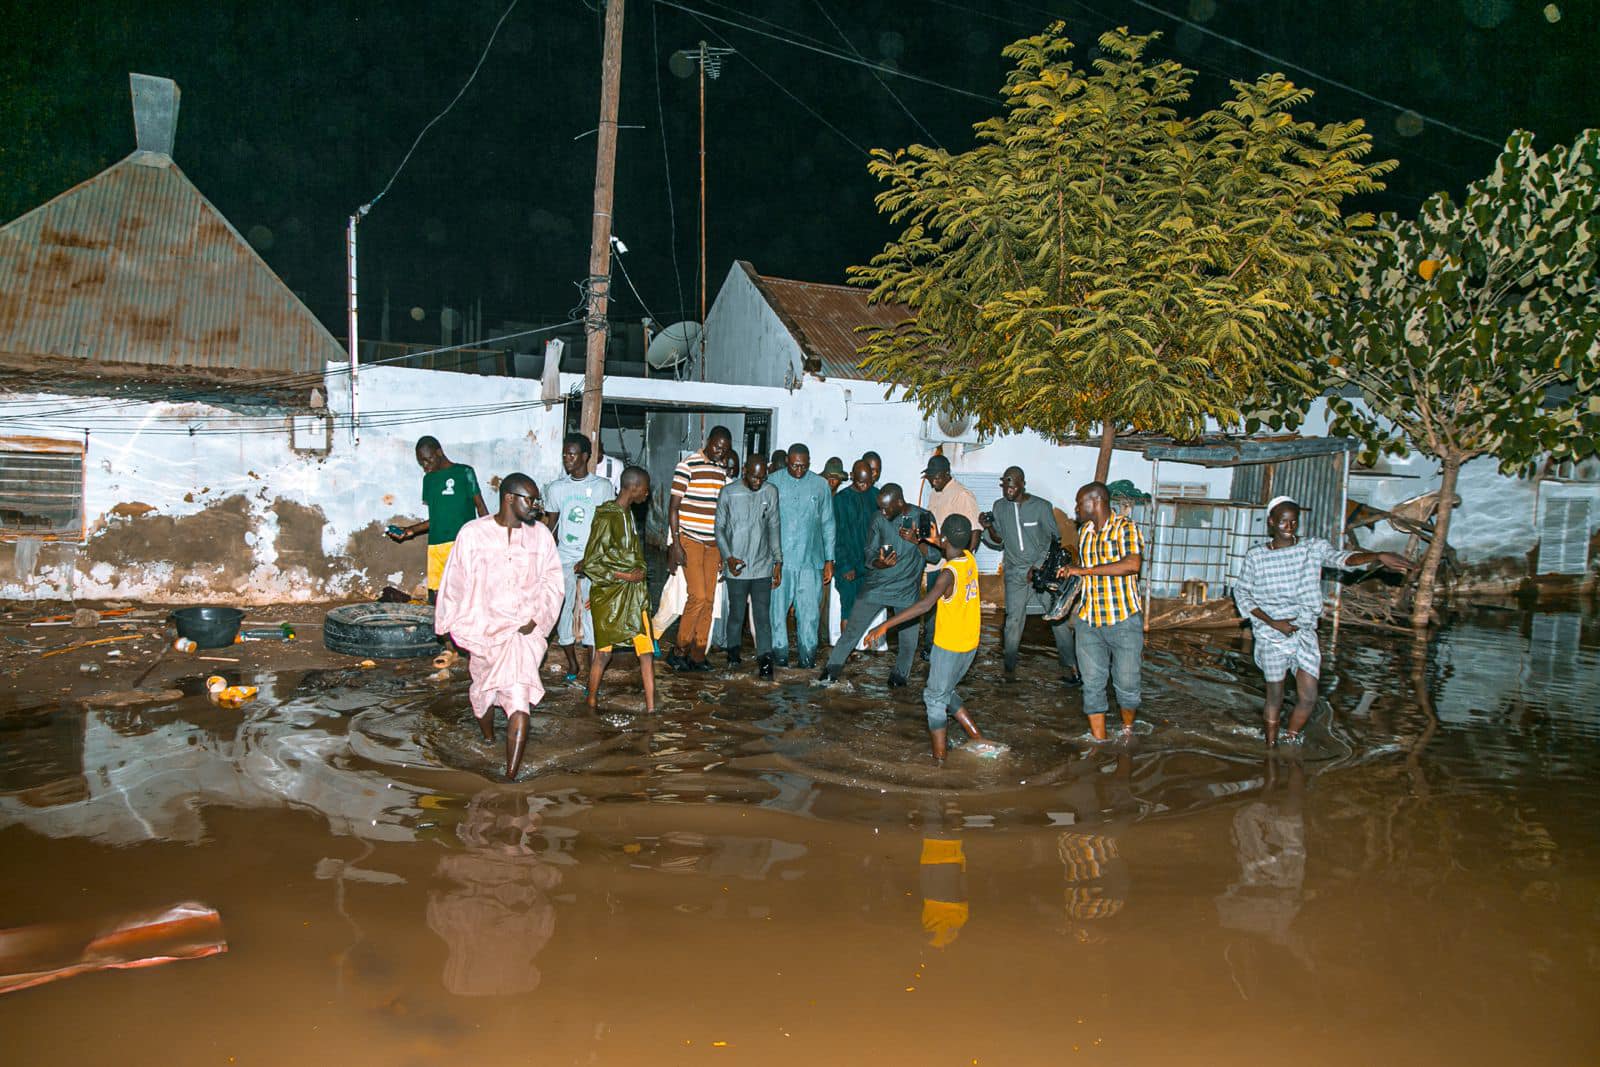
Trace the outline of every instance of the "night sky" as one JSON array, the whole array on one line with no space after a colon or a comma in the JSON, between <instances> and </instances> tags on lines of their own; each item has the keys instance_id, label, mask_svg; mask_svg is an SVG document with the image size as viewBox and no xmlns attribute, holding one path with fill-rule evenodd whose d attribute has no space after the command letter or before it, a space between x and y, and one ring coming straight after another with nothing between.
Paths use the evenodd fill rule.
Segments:
<instances>
[{"instance_id":1,"label":"night sky","mask_svg":"<svg viewBox=\"0 0 1600 1067\"><path fill-rule=\"evenodd\" d=\"M864 150L933 140L954 151L971 145L970 124L999 109L996 103L885 75L899 103L870 70L751 33L748 26L868 59L997 101L1005 43L1064 18L1086 64L1098 34L1116 25L1164 33L1161 51L1200 71L1193 102L1208 107L1227 95L1225 80L1280 69L1318 94L1303 114L1317 120L1367 118L1381 157L1402 162L1373 208L1411 212L1436 189L1456 190L1487 172L1508 130L1533 128L1542 148L1568 140L1600 114L1594 55L1600 42L1600 2L1567 0L1549 6L1530 0L1346 0L1342 2L918 0L914 2L681 0L704 18L646 0L628 2L621 118L621 131L615 218L633 280L657 319L673 322L696 303L697 82L669 70L670 53L701 41L737 48L708 89L709 259L713 294L733 258L750 259L762 273L832 283L875 252L888 233L875 214ZM180 166L338 336L343 338L343 219L383 188L418 132L462 88L507 0L304 4L10 0L0 47L0 220L10 220L124 156L134 148L126 75L131 70L175 78L183 93L175 156ZM519 0L466 96L430 133L362 228L364 306L373 310L389 288L395 337L438 342L438 308L482 301L485 321L565 319L587 270L595 138L598 105L603 10L599 0ZM636 318L644 312L617 272L612 316ZM1382 104L1287 66L1292 63L1401 106ZM1229 37L1286 61L1283 65L1215 36Z\"/></svg>"}]
</instances>

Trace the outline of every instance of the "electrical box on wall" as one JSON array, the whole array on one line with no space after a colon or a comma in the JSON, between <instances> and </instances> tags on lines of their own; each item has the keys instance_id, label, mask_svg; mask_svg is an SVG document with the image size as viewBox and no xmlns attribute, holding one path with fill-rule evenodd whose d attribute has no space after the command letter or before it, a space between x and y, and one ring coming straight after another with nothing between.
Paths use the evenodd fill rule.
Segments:
<instances>
[{"instance_id":1,"label":"electrical box on wall","mask_svg":"<svg viewBox=\"0 0 1600 1067\"><path fill-rule=\"evenodd\" d=\"M289 416L290 447L292 451L300 454L326 456L332 451L333 423L331 414L325 411L306 414Z\"/></svg>"}]
</instances>

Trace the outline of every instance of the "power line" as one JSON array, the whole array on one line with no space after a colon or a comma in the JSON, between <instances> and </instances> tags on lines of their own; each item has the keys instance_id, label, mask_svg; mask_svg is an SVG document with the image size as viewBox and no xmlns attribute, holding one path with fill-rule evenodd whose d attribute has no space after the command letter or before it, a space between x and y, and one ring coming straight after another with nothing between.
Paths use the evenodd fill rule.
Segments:
<instances>
[{"instance_id":1,"label":"power line","mask_svg":"<svg viewBox=\"0 0 1600 1067\"><path fill-rule=\"evenodd\" d=\"M1396 111L1410 112L1439 127L1466 138L1499 149L1502 143L1445 121L1422 113L1413 108L1376 95L1351 84L1293 62L1164 9L1146 0L1127 0L1137 6L1272 62Z\"/></svg>"},{"instance_id":2,"label":"power line","mask_svg":"<svg viewBox=\"0 0 1600 1067\"><path fill-rule=\"evenodd\" d=\"M870 157L870 152L847 135L841 130L781 83L746 54L738 51L737 54L777 88L862 155ZM709 26L701 19L699 13L680 7L700 23L705 32L719 41L725 46L731 47L728 41ZM679 7L668 0L656 0L669 6Z\"/></svg>"},{"instance_id":3,"label":"power line","mask_svg":"<svg viewBox=\"0 0 1600 1067\"><path fill-rule=\"evenodd\" d=\"M446 115L464 95L475 79L483 65L501 27L519 0L512 0L497 22L469 77L449 104L422 128L394 173L384 187L361 211L363 215L380 200L390 189L428 131Z\"/></svg>"},{"instance_id":4,"label":"power line","mask_svg":"<svg viewBox=\"0 0 1600 1067\"><path fill-rule=\"evenodd\" d=\"M872 73L874 78L884 89L899 107L936 147L942 147L937 139L900 98L878 72L874 69ZM865 56L857 49L820 0L814 0L815 5L845 44L859 59L866 60Z\"/></svg>"},{"instance_id":5,"label":"power line","mask_svg":"<svg viewBox=\"0 0 1600 1067\"><path fill-rule=\"evenodd\" d=\"M707 19L855 65L860 66L992 104L996 99L993 94L985 95L919 75L868 61L801 40L772 33L738 21L714 15L672 0L655 0L661 4L684 12L699 19Z\"/></svg>"},{"instance_id":6,"label":"power line","mask_svg":"<svg viewBox=\"0 0 1600 1067\"><path fill-rule=\"evenodd\" d=\"M671 179L671 170L660 76L661 56L659 40L657 7L652 3L653 62L659 125L662 145L667 203L669 208L669 225L670 243L669 247L679 301L678 313L682 314L686 304L679 263L674 198Z\"/></svg>"}]
</instances>

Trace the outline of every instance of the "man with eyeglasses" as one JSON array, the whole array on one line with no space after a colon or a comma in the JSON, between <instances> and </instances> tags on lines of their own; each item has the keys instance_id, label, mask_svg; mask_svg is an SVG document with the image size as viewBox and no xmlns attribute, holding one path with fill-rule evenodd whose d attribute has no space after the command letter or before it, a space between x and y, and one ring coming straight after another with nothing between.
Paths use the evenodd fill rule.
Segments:
<instances>
[{"instance_id":1,"label":"man with eyeglasses","mask_svg":"<svg viewBox=\"0 0 1600 1067\"><path fill-rule=\"evenodd\" d=\"M471 656L469 702L486 741L493 741L494 710L498 708L507 716L506 777L513 781L522 761L531 713L545 695L539 672L547 650L547 637L556 622L563 598L562 566L553 536L538 519L541 512L539 488L527 475L514 472L500 482L498 512L467 522L458 532L440 584L434 623L436 632L448 636Z\"/></svg>"},{"instance_id":2,"label":"man with eyeglasses","mask_svg":"<svg viewBox=\"0 0 1600 1067\"><path fill-rule=\"evenodd\" d=\"M570 686L579 684L580 670L576 648L579 639L592 651L594 644L593 622L589 607L590 585L588 577L582 574L580 564L587 546L595 513L600 505L614 499L616 493L608 480L590 472L591 445L588 437L580 433L568 433L564 440L561 458L564 475L550 482L544 493L547 512L554 520L553 530L563 571L564 599L557 627L557 638L566 666L565 682Z\"/></svg>"}]
</instances>

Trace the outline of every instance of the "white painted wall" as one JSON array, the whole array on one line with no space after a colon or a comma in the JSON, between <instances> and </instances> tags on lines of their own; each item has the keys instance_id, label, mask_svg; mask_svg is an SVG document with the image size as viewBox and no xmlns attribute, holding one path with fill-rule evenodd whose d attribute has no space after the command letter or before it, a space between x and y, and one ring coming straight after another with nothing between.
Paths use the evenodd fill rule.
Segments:
<instances>
[{"instance_id":1,"label":"white painted wall","mask_svg":"<svg viewBox=\"0 0 1600 1067\"><path fill-rule=\"evenodd\" d=\"M1502 474L1493 458L1479 458L1464 465L1459 475L1457 491L1462 503L1452 516L1448 540L1465 565L1485 564L1495 560L1524 558L1539 542L1541 481ZM1413 452L1401 457L1381 457L1375 473L1351 472L1350 499L1386 510L1403 501L1440 488L1440 472L1437 462ZM1380 523L1376 537L1361 533L1362 544L1377 550L1396 550L1404 548L1407 538ZM1312 409L1305 433L1325 433L1328 417L1325 402L1319 401ZM1600 507L1591 508L1592 523L1600 523Z\"/></svg>"}]
</instances>

